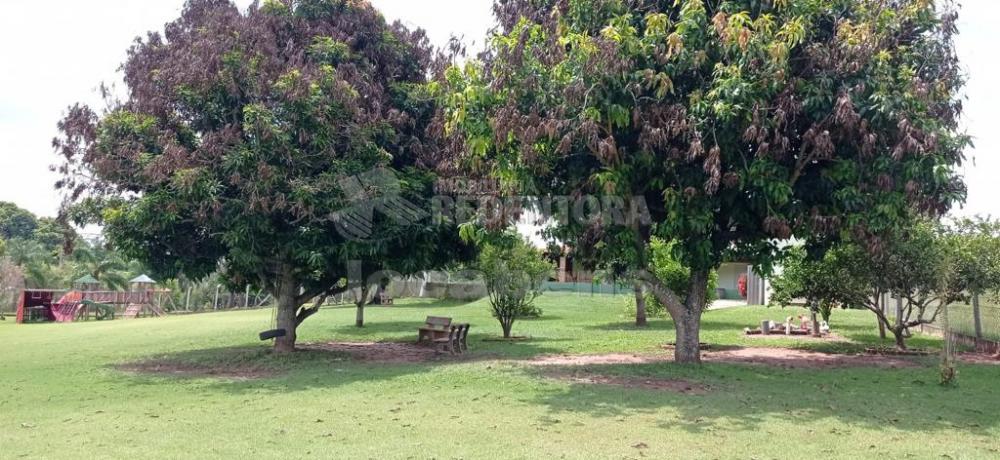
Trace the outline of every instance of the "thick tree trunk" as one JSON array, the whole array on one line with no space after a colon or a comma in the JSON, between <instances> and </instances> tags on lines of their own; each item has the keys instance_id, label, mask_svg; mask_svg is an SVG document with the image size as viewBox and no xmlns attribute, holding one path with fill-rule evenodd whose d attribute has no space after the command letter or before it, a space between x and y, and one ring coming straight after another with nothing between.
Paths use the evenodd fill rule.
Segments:
<instances>
[{"instance_id":1,"label":"thick tree trunk","mask_svg":"<svg viewBox=\"0 0 1000 460\"><path fill-rule=\"evenodd\" d=\"M639 281L636 281L634 285L636 304L636 327L646 327L648 323L646 311L646 305L643 288L643 284Z\"/></svg>"},{"instance_id":2,"label":"thick tree trunk","mask_svg":"<svg viewBox=\"0 0 1000 460\"><path fill-rule=\"evenodd\" d=\"M276 318L276 328L285 330L285 336L276 338L274 344L274 351L278 353L290 353L295 351L296 339L297 341L296 331L298 324L297 311L300 306L297 299L298 291L298 286L290 269L286 269L280 282L275 296L278 304Z\"/></svg>"},{"instance_id":3,"label":"thick tree trunk","mask_svg":"<svg viewBox=\"0 0 1000 460\"><path fill-rule=\"evenodd\" d=\"M905 342L906 336L906 328L898 327L891 330L894 336L895 340L895 345L898 350L902 351L906 351L907 347Z\"/></svg>"},{"instance_id":4,"label":"thick tree trunk","mask_svg":"<svg viewBox=\"0 0 1000 460\"><path fill-rule=\"evenodd\" d=\"M700 364L700 311L694 313L688 309L681 314L673 317L675 324L675 329L677 338L675 349L675 362L682 364Z\"/></svg>"},{"instance_id":5,"label":"thick tree trunk","mask_svg":"<svg viewBox=\"0 0 1000 460\"><path fill-rule=\"evenodd\" d=\"M675 349L675 362L682 364L700 364L700 322L707 296L709 270L692 270L689 285L689 294L683 305L683 309L679 311L672 311L671 315L674 321L677 339Z\"/></svg>"}]
</instances>

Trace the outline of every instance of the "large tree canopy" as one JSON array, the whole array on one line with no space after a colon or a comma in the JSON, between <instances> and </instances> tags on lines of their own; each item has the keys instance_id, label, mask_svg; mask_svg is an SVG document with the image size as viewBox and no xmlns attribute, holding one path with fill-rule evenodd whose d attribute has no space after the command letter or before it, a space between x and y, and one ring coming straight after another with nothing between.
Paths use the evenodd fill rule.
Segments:
<instances>
[{"instance_id":1,"label":"large tree canopy","mask_svg":"<svg viewBox=\"0 0 1000 460\"><path fill-rule=\"evenodd\" d=\"M39 224L38 220L35 215L28 211L19 207L13 203L5 202L0 202L0 238L5 239L12 239L17 238L24 239L28 239L32 237Z\"/></svg>"},{"instance_id":2,"label":"large tree canopy","mask_svg":"<svg viewBox=\"0 0 1000 460\"><path fill-rule=\"evenodd\" d=\"M219 268L233 285L254 284L271 291L279 300L277 325L289 334L275 342L277 351L294 350L296 326L318 309L302 306L310 299L359 285L363 280L346 281L351 260L361 260L364 274L383 267L405 272L429 267L456 252L435 250L443 237L457 241L457 232L430 226L417 219L435 179L425 158L424 131L434 112L433 100L423 88L433 53L424 34L386 21L368 2L347 0L269 0L242 12L228 0L189 0L178 19L166 25L165 30L135 41L122 68L128 95L101 115L84 106L73 106L60 125L63 134L55 144L66 160L61 184L73 200L92 198L104 201L103 223L114 246L150 265L161 276L204 277Z\"/></svg>"},{"instance_id":3,"label":"large tree canopy","mask_svg":"<svg viewBox=\"0 0 1000 460\"><path fill-rule=\"evenodd\" d=\"M559 232L581 238L580 246L602 247L607 258L630 254L635 268L646 266L652 236L671 242L680 261L691 269L691 287L684 299L648 273L642 274L676 321L678 361L699 362L698 329L710 272L733 252L768 267L778 251L778 241L795 237L812 245L851 235L877 250L880 234L903 223L912 208L927 214L940 214L965 197L965 188L957 172L968 138L958 132L962 79L953 44L956 14L928 0L499 0L494 7L500 24L482 58L446 72L447 127L468 154L468 164L497 175L511 184L528 184L544 195L600 194L642 198L651 219L618 225L603 220L562 223Z\"/></svg>"}]
</instances>

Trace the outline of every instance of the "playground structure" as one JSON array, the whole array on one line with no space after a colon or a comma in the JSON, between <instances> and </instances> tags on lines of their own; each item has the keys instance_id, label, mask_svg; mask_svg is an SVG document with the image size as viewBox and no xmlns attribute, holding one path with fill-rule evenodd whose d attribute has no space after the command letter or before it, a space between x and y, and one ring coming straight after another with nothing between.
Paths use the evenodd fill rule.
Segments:
<instances>
[{"instance_id":1,"label":"playground structure","mask_svg":"<svg viewBox=\"0 0 1000 460\"><path fill-rule=\"evenodd\" d=\"M130 319L149 316L154 317L164 316L163 300L171 301L170 290L156 290L156 282L145 276L141 276L131 281L129 291L98 291L99 284L93 278L85 277L76 281L74 290L23 290L20 295L17 310L16 322L20 324L35 322L68 322L92 320L110 320L121 314L122 318Z\"/></svg>"}]
</instances>

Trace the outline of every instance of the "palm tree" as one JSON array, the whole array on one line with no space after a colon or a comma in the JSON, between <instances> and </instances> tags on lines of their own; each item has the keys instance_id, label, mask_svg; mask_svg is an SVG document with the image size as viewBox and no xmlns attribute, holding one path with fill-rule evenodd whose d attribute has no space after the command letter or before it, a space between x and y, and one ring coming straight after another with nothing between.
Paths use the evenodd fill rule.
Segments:
<instances>
[{"instance_id":1,"label":"palm tree","mask_svg":"<svg viewBox=\"0 0 1000 460\"><path fill-rule=\"evenodd\" d=\"M7 243L6 256L13 264L23 269L26 286L30 288L38 288L46 286L53 279L51 266L55 260L55 255L40 243L32 240L12 239Z\"/></svg>"},{"instance_id":2,"label":"palm tree","mask_svg":"<svg viewBox=\"0 0 1000 460\"><path fill-rule=\"evenodd\" d=\"M77 266L77 275L89 275L96 279L106 288L112 290L125 290L128 286L128 281L132 267L116 252L96 247L88 247L80 246L73 252L73 259Z\"/></svg>"}]
</instances>

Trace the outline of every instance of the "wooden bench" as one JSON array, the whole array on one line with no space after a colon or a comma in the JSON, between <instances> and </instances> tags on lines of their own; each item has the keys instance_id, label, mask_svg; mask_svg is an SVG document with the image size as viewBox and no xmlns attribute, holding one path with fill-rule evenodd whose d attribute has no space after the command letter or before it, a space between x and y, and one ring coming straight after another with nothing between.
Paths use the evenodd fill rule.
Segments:
<instances>
[{"instance_id":1,"label":"wooden bench","mask_svg":"<svg viewBox=\"0 0 1000 460\"><path fill-rule=\"evenodd\" d=\"M435 317L431 316L426 318L424 326L420 327L418 330L418 343L422 343L425 341L433 342L438 339L448 336L452 322L452 318L440 317Z\"/></svg>"},{"instance_id":2,"label":"wooden bench","mask_svg":"<svg viewBox=\"0 0 1000 460\"><path fill-rule=\"evenodd\" d=\"M447 336L437 338L432 341L435 346L438 353L447 352L451 354L461 354L468 350L467 341L468 333L470 328L470 324L460 324L450 326Z\"/></svg>"}]
</instances>

